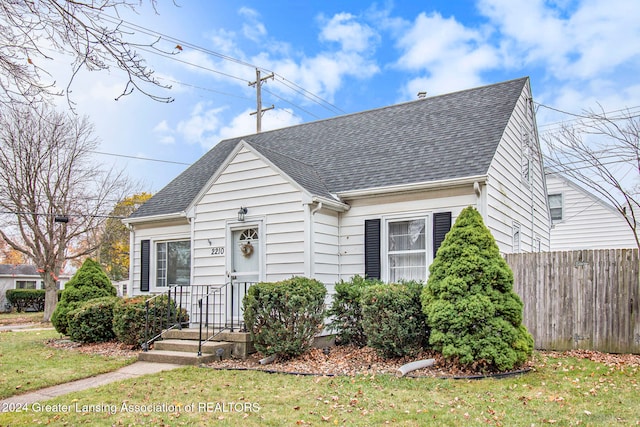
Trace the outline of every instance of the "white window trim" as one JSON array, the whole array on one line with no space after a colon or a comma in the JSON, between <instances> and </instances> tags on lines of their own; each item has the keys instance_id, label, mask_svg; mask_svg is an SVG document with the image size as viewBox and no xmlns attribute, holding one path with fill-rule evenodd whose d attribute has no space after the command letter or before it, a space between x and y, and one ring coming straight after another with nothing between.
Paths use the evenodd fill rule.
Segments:
<instances>
[{"instance_id":1,"label":"white window trim","mask_svg":"<svg viewBox=\"0 0 640 427\"><path fill-rule=\"evenodd\" d=\"M548 194L547 198L547 202L549 205L549 209L550 219L552 222L552 224L556 224L561 223L565 221L565 212L564 193L562 192L558 192L556 193ZM562 215L561 219L556 219L554 220L551 215L551 207L549 203L549 197L551 197L552 196L560 196L560 207Z\"/></svg>"},{"instance_id":2,"label":"white window trim","mask_svg":"<svg viewBox=\"0 0 640 427\"><path fill-rule=\"evenodd\" d=\"M433 253L433 234L432 232L433 212L408 213L386 216L381 217L381 250L380 256L381 260L381 274L382 280L388 283L390 282L389 253L389 234L389 222L395 222L417 220L425 220L425 250L426 274L424 278L425 284L429 274L429 267L433 260L432 251ZM407 250L403 253L409 253ZM417 253L423 251L414 251Z\"/></svg>"},{"instance_id":3,"label":"white window trim","mask_svg":"<svg viewBox=\"0 0 640 427\"><path fill-rule=\"evenodd\" d=\"M515 221L514 221L512 225L512 252L515 253L520 253L522 250L522 240L521 227L519 223Z\"/></svg>"},{"instance_id":4,"label":"white window trim","mask_svg":"<svg viewBox=\"0 0 640 427\"><path fill-rule=\"evenodd\" d=\"M187 235L184 236L176 236L158 237L154 239L150 239L150 250L149 259L150 263L149 280L150 281L149 285L150 293L161 293L166 292L169 288L169 286L159 287L157 285L157 244L161 243L183 241L190 241L190 285L193 281L193 261L194 263L193 255L194 245L192 239Z\"/></svg>"}]
</instances>

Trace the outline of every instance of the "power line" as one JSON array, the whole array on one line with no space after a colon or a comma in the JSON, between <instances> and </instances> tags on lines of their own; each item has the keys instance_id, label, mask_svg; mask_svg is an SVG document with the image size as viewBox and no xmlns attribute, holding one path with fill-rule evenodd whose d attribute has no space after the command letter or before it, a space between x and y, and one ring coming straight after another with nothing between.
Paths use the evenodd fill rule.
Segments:
<instances>
[{"instance_id":1,"label":"power line","mask_svg":"<svg viewBox=\"0 0 640 427\"><path fill-rule=\"evenodd\" d=\"M259 69L272 74L276 75L281 83L310 100L335 114L340 113L346 114L346 112L330 102L311 92L271 70L250 63L203 47L187 41L179 39L164 33L103 13L102 15L106 16L108 22L143 33L150 36L162 38L176 44L181 51L185 46L209 55L255 69ZM166 58L170 59L200 68L236 79L245 81L246 80L232 75L177 59L174 55L169 55L156 50L152 51L136 44L136 47L144 51L157 54Z\"/></svg>"},{"instance_id":2,"label":"power line","mask_svg":"<svg viewBox=\"0 0 640 427\"><path fill-rule=\"evenodd\" d=\"M95 154L111 156L118 157L134 159L139 160L150 161L164 163L172 164L185 165L189 166L191 163L182 162L166 160L150 158L135 156L120 154L111 153L96 151L89 151Z\"/></svg>"}]
</instances>

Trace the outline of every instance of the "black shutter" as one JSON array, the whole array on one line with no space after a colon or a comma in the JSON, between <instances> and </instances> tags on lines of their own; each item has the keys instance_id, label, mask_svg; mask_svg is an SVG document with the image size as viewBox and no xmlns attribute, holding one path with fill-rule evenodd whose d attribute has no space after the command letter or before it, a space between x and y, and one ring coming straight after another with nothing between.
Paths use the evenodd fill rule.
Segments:
<instances>
[{"instance_id":1,"label":"black shutter","mask_svg":"<svg viewBox=\"0 0 640 427\"><path fill-rule=\"evenodd\" d=\"M381 223L380 219L373 219L369 220L365 220L365 278L380 279L381 275L380 243L381 241Z\"/></svg>"},{"instance_id":2,"label":"black shutter","mask_svg":"<svg viewBox=\"0 0 640 427\"><path fill-rule=\"evenodd\" d=\"M435 257L438 249L444 240L446 235L451 228L451 224L452 216L451 212L439 212L433 214L433 256Z\"/></svg>"},{"instance_id":3,"label":"black shutter","mask_svg":"<svg viewBox=\"0 0 640 427\"><path fill-rule=\"evenodd\" d=\"M140 290L144 292L149 292L150 263L150 240L141 240L141 273Z\"/></svg>"}]
</instances>

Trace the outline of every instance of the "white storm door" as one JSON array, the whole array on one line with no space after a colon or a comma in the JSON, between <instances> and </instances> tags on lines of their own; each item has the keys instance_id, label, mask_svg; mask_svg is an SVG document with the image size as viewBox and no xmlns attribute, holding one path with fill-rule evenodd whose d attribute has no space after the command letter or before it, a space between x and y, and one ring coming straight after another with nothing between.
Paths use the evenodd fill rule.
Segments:
<instances>
[{"instance_id":1,"label":"white storm door","mask_svg":"<svg viewBox=\"0 0 640 427\"><path fill-rule=\"evenodd\" d=\"M249 287L260 280L261 274L262 247L260 239L260 228L258 224L245 225L243 228L237 227L232 228L230 235L231 248L229 248L230 260L230 269L229 273L231 284L231 291L227 297L227 303L229 308L227 321L234 325L241 325L243 318L242 301Z\"/></svg>"}]
</instances>

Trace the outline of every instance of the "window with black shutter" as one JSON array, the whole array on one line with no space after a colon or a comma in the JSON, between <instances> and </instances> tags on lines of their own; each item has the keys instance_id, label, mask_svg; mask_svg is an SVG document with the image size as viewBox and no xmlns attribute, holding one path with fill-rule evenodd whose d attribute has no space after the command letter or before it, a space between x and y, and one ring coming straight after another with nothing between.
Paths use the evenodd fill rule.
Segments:
<instances>
[{"instance_id":1,"label":"window with black shutter","mask_svg":"<svg viewBox=\"0 0 640 427\"><path fill-rule=\"evenodd\" d=\"M380 257L381 219L372 219L370 220L365 220L365 277L373 279L381 279L381 259Z\"/></svg>"},{"instance_id":2,"label":"window with black shutter","mask_svg":"<svg viewBox=\"0 0 640 427\"><path fill-rule=\"evenodd\" d=\"M150 240L141 240L141 273L140 290L144 292L149 292L150 274Z\"/></svg>"},{"instance_id":3,"label":"window with black shutter","mask_svg":"<svg viewBox=\"0 0 640 427\"><path fill-rule=\"evenodd\" d=\"M444 240L446 235L451 228L452 215L451 212L439 212L433 214L433 255L435 259L437 251L441 245Z\"/></svg>"}]
</instances>

